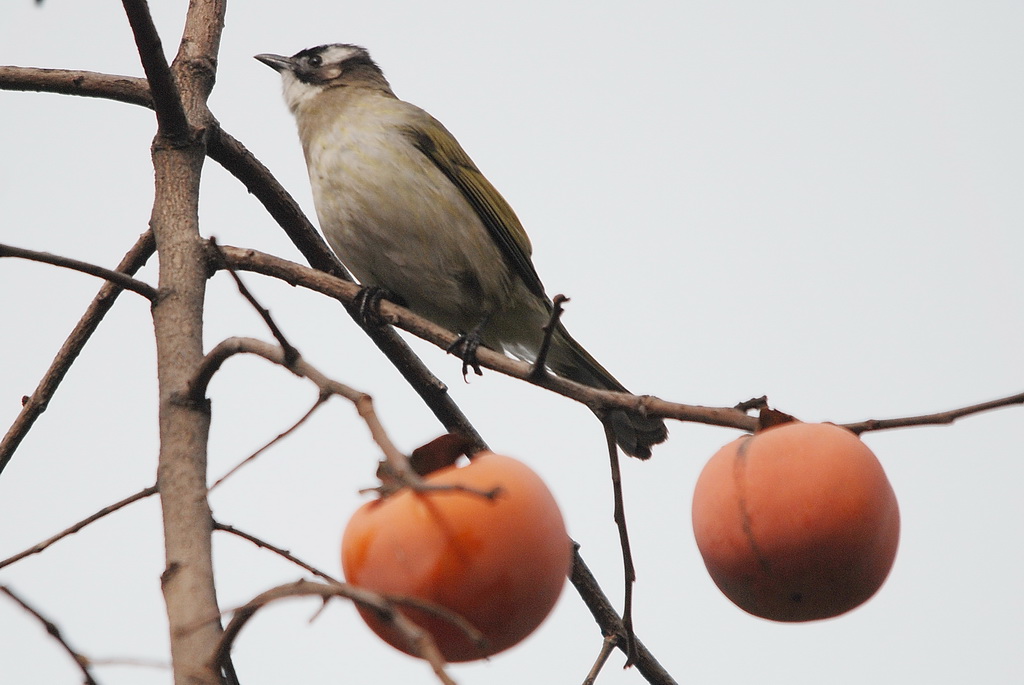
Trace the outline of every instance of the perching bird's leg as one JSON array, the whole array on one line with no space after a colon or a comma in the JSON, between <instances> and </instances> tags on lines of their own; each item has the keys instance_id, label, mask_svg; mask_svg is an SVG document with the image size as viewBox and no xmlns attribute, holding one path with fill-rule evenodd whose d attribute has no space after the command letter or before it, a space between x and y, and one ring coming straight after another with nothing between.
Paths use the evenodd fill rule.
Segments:
<instances>
[{"instance_id":1,"label":"perching bird's leg","mask_svg":"<svg viewBox=\"0 0 1024 685\"><path fill-rule=\"evenodd\" d=\"M476 375L483 376L477 357L477 351L482 343L482 332L490 317L489 314L470 331L462 334L447 348L447 352L461 356L464 381L468 375L468 371L471 367Z\"/></svg>"},{"instance_id":2,"label":"perching bird's leg","mask_svg":"<svg viewBox=\"0 0 1024 685\"><path fill-rule=\"evenodd\" d=\"M382 300L387 300L405 307L404 300L387 289L377 286L364 286L356 295L353 304L357 310L358 320L363 327L379 327L385 323L380 314L380 304Z\"/></svg>"}]
</instances>

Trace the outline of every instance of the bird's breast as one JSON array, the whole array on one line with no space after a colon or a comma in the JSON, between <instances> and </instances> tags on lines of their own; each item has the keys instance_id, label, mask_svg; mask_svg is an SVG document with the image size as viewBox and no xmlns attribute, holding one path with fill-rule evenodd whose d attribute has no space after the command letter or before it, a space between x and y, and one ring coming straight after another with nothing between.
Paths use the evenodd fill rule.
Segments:
<instances>
[{"instance_id":1,"label":"bird's breast","mask_svg":"<svg viewBox=\"0 0 1024 685\"><path fill-rule=\"evenodd\" d=\"M513 292L513 277L500 252L472 207L444 174L403 135L399 123L385 117L353 112L303 140L316 209L325 238L362 284L381 286L402 298L411 309L446 327L465 332L485 316L504 307Z\"/></svg>"}]
</instances>

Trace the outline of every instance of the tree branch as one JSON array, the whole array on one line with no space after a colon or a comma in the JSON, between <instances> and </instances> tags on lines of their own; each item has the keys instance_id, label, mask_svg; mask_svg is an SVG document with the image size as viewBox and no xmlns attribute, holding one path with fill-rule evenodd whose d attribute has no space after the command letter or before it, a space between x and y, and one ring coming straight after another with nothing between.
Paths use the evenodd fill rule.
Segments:
<instances>
[{"instance_id":1,"label":"tree branch","mask_svg":"<svg viewBox=\"0 0 1024 685\"><path fill-rule=\"evenodd\" d=\"M929 425L943 425L950 424L961 418L996 409L1016 405L1024 405L1024 392L1005 397L964 407L931 414L889 419L870 419L855 423L841 424L846 428L858 434L865 432L898 428Z\"/></svg>"},{"instance_id":2,"label":"tree branch","mask_svg":"<svg viewBox=\"0 0 1024 685\"><path fill-rule=\"evenodd\" d=\"M611 424L605 421L604 425L607 447L609 455L611 481L613 493L613 517L618 533L623 564L624 592L623 596L622 625L625 637L623 650L627 657L627 666L636 659L635 638L632 615L633 591L636 579L635 567L632 555L625 512L618 449Z\"/></svg>"},{"instance_id":3,"label":"tree branch","mask_svg":"<svg viewBox=\"0 0 1024 685\"><path fill-rule=\"evenodd\" d=\"M384 596L345 584L326 584L308 581L300 581L277 587L262 593L235 612L216 648L213 665L220 664L227 656L234 641L241 630L257 611L271 602L288 597L319 596L325 601L332 597L343 597L371 610L388 621L405 639L413 652L428 662L440 681L448 685L455 685L454 681L447 675L443 658L429 634L394 609L393 602ZM434 607L435 612L441 608Z\"/></svg>"},{"instance_id":4,"label":"tree branch","mask_svg":"<svg viewBox=\"0 0 1024 685\"><path fill-rule=\"evenodd\" d=\"M162 295L152 309L157 351L160 444L158 476L163 525L166 565L161 584L167 612L174 685L217 685L223 681L221 668L213 665L212 653L222 634L212 564L212 518L207 496L206 475L210 420L209 407L176 402L203 358L203 322L207 260L200 234L198 209L201 173L206 156L202 132L212 119L205 102L213 82L212 75L183 68L170 72L146 0L122 0L149 83L159 126L151 150L156 182L151 220L159 254L159 287ZM217 39L223 28L223 13L215 10L223 4L213 0L189 2L184 41L193 40L197 23L211 22L201 33L207 38L190 47L190 65L200 60L215 66Z\"/></svg>"},{"instance_id":5,"label":"tree branch","mask_svg":"<svg viewBox=\"0 0 1024 685\"><path fill-rule=\"evenodd\" d=\"M588 608L604 636L617 636L616 646L625 653L627 639L626 630L621 619L602 590L581 556L577 545L575 551L570 580ZM634 636L633 647L635 654L633 665L651 685L676 685L676 682L654 657L640 640Z\"/></svg>"},{"instance_id":6,"label":"tree branch","mask_svg":"<svg viewBox=\"0 0 1024 685\"><path fill-rule=\"evenodd\" d=\"M42 623L47 633L51 635L71 657L82 672L86 685L98 685L89 669L89 661L86 657L72 649L62 635L58 626L46 618L6 586L0 586L0 591L8 596L25 610Z\"/></svg>"},{"instance_id":7,"label":"tree branch","mask_svg":"<svg viewBox=\"0 0 1024 685\"><path fill-rule=\"evenodd\" d=\"M235 535L261 548L266 549L276 554L297 565L307 571L329 582L339 584L342 582L318 569L296 557L287 550L275 546L253 535L240 530L233 526L214 521L214 529Z\"/></svg>"},{"instance_id":8,"label":"tree branch","mask_svg":"<svg viewBox=\"0 0 1024 685\"><path fill-rule=\"evenodd\" d=\"M45 540L19 553L0 561L0 569L12 564L26 557L40 553L62 539L78 532L87 526L104 517L128 505L157 493L157 487L153 485L102 509Z\"/></svg>"},{"instance_id":9,"label":"tree branch","mask_svg":"<svg viewBox=\"0 0 1024 685\"><path fill-rule=\"evenodd\" d=\"M32 395L24 400L22 409L0 443L0 472L1 474L22 440L34 424L35 420L44 412L50 400L69 369L123 289L119 286L107 281L100 289L71 333L63 344ZM145 231L116 267L119 272L129 275L134 273L143 266L154 252L155 243L152 231Z\"/></svg>"},{"instance_id":10,"label":"tree branch","mask_svg":"<svg viewBox=\"0 0 1024 685\"><path fill-rule=\"evenodd\" d=\"M99 277L117 285L123 289L133 291L152 301L157 299L157 290L145 282L134 279L122 272L109 269L96 265L71 258L0 244L0 258L7 257L14 257L49 264Z\"/></svg>"},{"instance_id":11,"label":"tree branch","mask_svg":"<svg viewBox=\"0 0 1024 685\"><path fill-rule=\"evenodd\" d=\"M0 90L44 92L108 99L153 109L153 102L146 79L137 77L105 74L79 70L48 69L12 66L0 66Z\"/></svg>"},{"instance_id":12,"label":"tree branch","mask_svg":"<svg viewBox=\"0 0 1024 685\"><path fill-rule=\"evenodd\" d=\"M670 402L647 396L639 396L595 389L549 374L539 377L533 373L533 366L485 348L479 348L478 359L484 367L534 384L580 402L598 412L616 408L624 408L679 420L712 424L753 431L757 424L757 418L733 407L711 408ZM353 301L360 289L357 285L343 281L313 269L254 250L219 246L226 264L234 269L251 271L280 279L292 285L307 288L334 298L347 305ZM380 304L380 315L383 320L443 349L447 349L458 336L385 299Z\"/></svg>"},{"instance_id":13,"label":"tree branch","mask_svg":"<svg viewBox=\"0 0 1024 685\"><path fill-rule=\"evenodd\" d=\"M123 0L123 6L134 36L140 57L149 85L161 136L179 145L189 138L190 127L176 81L167 63L162 44L145 0Z\"/></svg>"}]
</instances>

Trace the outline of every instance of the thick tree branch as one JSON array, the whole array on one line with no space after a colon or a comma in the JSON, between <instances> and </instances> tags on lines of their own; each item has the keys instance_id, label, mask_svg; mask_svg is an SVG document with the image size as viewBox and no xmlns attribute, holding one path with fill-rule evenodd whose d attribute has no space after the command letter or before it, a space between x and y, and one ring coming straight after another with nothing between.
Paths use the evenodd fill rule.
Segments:
<instances>
[{"instance_id":1,"label":"thick tree branch","mask_svg":"<svg viewBox=\"0 0 1024 685\"><path fill-rule=\"evenodd\" d=\"M47 92L113 100L153 109L153 102L146 79L137 77L105 74L78 70L48 69L11 66L0 66L0 89L20 91Z\"/></svg>"},{"instance_id":2,"label":"thick tree branch","mask_svg":"<svg viewBox=\"0 0 1024 685\"><path fill-rule=\"evenodd\" d=\"M63 344L31 396L25 398L22 409L0 443L0 474L22 440L31 428L38 416L44 412L52 396L82 349L123 290L120 286L108 282L102 286L76 326ZM134 273L143 266L154 252L155 242L151 231L145 231L116 267L119 272L129 275Z\"/></svg>"},{"instance_id":3,"label":"thick tree branch","mask_svg":"<svg viewBox=\"0 0 1024 685\"><path fill-rule=\"evenodd\" d=\"M189 137L190 127L176 81L167 63L162 44L149 10L148 3L144 0L123 0L123 5L134 35L141 61L149 84L160 133L166 140L181 144Z\"/></svg>"},{"instance_id":4,"label":"thick tree branch","mask_svg":"<svg viewBox=\"0 0 1024 685\"><path fill-rule=\"evenodd\" d=\"M188 63L170 72L146 0L122 0L150 86L159 128L152 145L155 191L151 222L159 255L159 299L152 310L156 340L160 441L157 481L161 497L166 566L161 583L167 611L174 685L217 685L222 682L220 665L214 665L213 651L222 634L212 566L212 518L207 497L206 474L210 416L208 406L177 402L203 357L203 322L207 259L200 236L198 207L201 171L207 155L202 133L212 119L205 104L213 82L213 67L223 25L223 2L194 0L189 6L183 42L192 42ZM211 65L209 72L187 68L199 61ZM205 21L208 25L198 32L195 27Z\"/></svg>"},{"instance_id":5,"label":"thick tree branch","mask_svg":"<svg viewBox=\"0 0 1024 685\"><path fill-rule=\"evenodd\" d=\"M213 119L205 105L216 80L217 62L226 13L226 0L205 0L201 2L191 2L178 50L171 69L178 78L187 80L189 87L185 104L194 122L201 119Z\"/></svg>"}]
</instances>

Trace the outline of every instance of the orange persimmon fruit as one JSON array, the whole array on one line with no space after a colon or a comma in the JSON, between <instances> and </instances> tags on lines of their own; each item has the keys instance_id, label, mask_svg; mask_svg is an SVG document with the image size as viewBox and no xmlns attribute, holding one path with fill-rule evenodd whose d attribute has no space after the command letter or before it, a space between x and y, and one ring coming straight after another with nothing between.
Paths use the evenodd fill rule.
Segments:
<instances>
[{"instance_id":1,"label":"orange persimmon fruit","mask_svg":"<svg viewBox=\"0 0 1024 685\"><path fill-rule=\"evenodd\" d=\"M900 518L896 497L879 461L854 433L837 425L790 422L739 438L720 449L707 463L697 481L692 504L692 520L696 542L712 580L731 601L750 614L776 621L807 621L837 616L866 602L882 585L893 564L899 540Z\"/></svg>"},{"instance_id":2,"label":"orange persimmon fruit","mask_svg":"<svg viewBox=\"0 0 1024 685\"><path fill-rule=\"evenodd\" d=\"M541 478L525 464L512 458L486 451L477 453L468 465L444 467L425 476L426 483L433 486L456 485L476 491L443 490L415 492L407 488L389 497L363 504L351 518L342 539L342 566L347 582L383 594L406 596L432 603L454 612L483 634L486 644L475 644L458 626L430 612L398 604L395 608L431 634L446 661L464 661L485 658L519 643L539 626L555 605L571 567L572 548L559 507ZM374 612L360 607L359 612L371 629L392 646L411 654L413 650L391 624ZM497 489L493 499L479 494Z\"/></svg>"}]
</instances>

